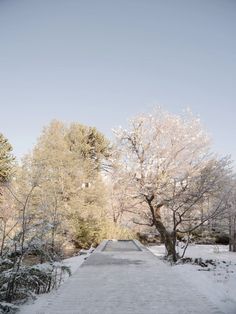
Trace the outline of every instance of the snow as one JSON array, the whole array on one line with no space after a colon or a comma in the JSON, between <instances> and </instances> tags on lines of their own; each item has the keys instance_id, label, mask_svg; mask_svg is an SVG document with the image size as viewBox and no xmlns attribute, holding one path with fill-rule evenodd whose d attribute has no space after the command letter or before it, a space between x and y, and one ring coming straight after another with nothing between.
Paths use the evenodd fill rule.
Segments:
<instances>
[{"instance_id":1,"label":"snow","mask_svg":"<svg viewBox=\"0 0 236 314\"><path fill-rule=\"evenodd\" d=\"M236 253L228 251L228 246L221 245L217 246L211 245L190 245L186 252L185 257L208 259L212 259L216 261L216 266L211 265L207 268L203 268L197 265L187 264L178 264L173 267L175 272L179 274L183 279L185 281L193 285L200 293L204 295L213 303L217 306L226 314L236 314ZM165 253L165 247L162 245L149 247L150 251L157 256L163 257Z\"/></svg>"},{"instance_id":2,"label":"snow","mask_svg":"<svg viewBox=\"0 0 236 314\"><path fill-rule=\"evenodd\" d=\"M130 313L137 314L171 314L175 313L182 314L207 314L220 313L218 309L199 293L188 284L185 284L180 276L175 273L174 268L154 257L151 253L140 247L141 251L123 251L115 250L112 252L103 252L104 245L100 245L100 250L98 250L90 257L90 261L86 267L82 267L59 289L57 293L52 296L43 307L35 309L35 307L20 313L27 314L47 314L70 314L74 313L89 314L102 313L126 314Z\"/></svg>"},{"instance_id":3,"label":"snow","mask_svg":"<svg viewBox=\"0 0 236 314\"><path fill-rule=\"evenodd\" d=\"M38 295L36 300L32 302L32 301L29 302L21 306L19 313L24 314L25 312L29 312L36 313L43 307L47 304L48 304L50 298L57 293L57 290L54 290L49 293L40 295ZM87 256L88 255L79 255L63 260L63 264L66 266L69 266L71 271L71 275L73 275L81 265L84 261ZM62 284L63 285L65 281L69 278L69 275L66 275Z\"/></svg>"},{"instance_id":4,"label":"snow","mask_svg":"<svg viewBox=\"0 0 236 314\"><path fill-rule=\"evenodd\" d=\"M203 268L197 265L187 264L179 264L171 267L170 264L166 263L167 266L172 268L172 272L176 273L176 277L181 278L182 281L192 285L199 294L204 296L216 306L225 314L236 314L236 253L229 252L227 246L199 245L190 245L186 252L186 257L199 258L200 256L203 260L208 259L212 259L216 261L216 266L212 265L206 268ZM34 303L24 305L21 307L20 314L31 313L40 313L40 310L51 302L53 296L57 295L57 291L53 291L48 294L38 296ZM72 275L80 266L88 255L80 255L64 260L64 264L71 267ZM148 249L159 257L163 257L165 250L164 246L153 246Z\"/></svg>"},{"instance_id":5,"label":"snow","mask_svg":"<svg viewBox=\"0 0 236 314\"><path fill-rule=\"evenodd\" d=\"M79 268L84 261L84 260L87 256L85 255L81 256L83 255L80 255L76 256L63 260L63 264L66 266L69 266L72 274Z\"/></svg>"}]
</instances>

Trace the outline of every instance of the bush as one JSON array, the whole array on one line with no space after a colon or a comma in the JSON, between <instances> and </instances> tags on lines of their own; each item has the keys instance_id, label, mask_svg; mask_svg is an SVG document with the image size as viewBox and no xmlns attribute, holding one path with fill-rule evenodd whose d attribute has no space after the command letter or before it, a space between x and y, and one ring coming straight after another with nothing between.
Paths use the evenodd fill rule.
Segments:
<instances>
[{"instance_id":1,"label":"bush","mask_svg":"<svg viewBox=\"0 0 236 314\"><path fill-rule=\"evenodd\" d=\"M5 302L0 302L0 313L5 313L12 314L16 313L19 309L19 307L13 304Z\"/></svg>"},{"instance_id":2,"label":"bush","mask_svg":"<svg viewBox=\"0 0 236 314\"><path fill-rule=\"evenodd\" d=\"M148 233L140 232L138 234L137 232L138 239L141 243L145 245L152 244L159 244L157 245L161 244L161 239L159 234Z\"/></svg>"},{"instance_id":3,"label":"bush","mask_svg":"<svg viewBox=\"0 0 236 314\"><path fill-rule=\"evenodd\" d=\"M108 219L99 220L92 217L85 218L77 217L76 226L76 233L75 244L77 248L87 249L92 246L97 246L102 240L107 239L121 239L126 240L134 238L135 234L130 229L117 225L111 221L107 220Z\"/></svg>"},{"instance_id":4,"label":"bush","mask_svg":"<svg viewBox=\"0 0 236 314\"><path fill-rule=\"evenodd\" d=\"M32 266L28 265L24 265L17 260L12 259L12 260L8 257L4 258L0 258L0 313L15 313L18 305L24 303L28 298L32 297L36 294L46 293L59 286L65 275L70 275L70 269L66 266L61 263L57 262L49 262Z\"/></svg>"},{"instance_id":5,"label":"bush","mask_svg":"<svg viewBox=\"0 0 236 314\"><path fill-rule=\"evenodd\" d=\"M225 234L217 234L215 238L215 243L218 244L228 245L229 243L229 235Z\"/></svg>"},{"instance_id":6,"label":"bush","mask_svg":"<svg viewBox=\"0 0 236 314\"><path fill-rule=\"evenodd\" d=\"M225 244L225 245L229 244L229 235L219 232L213 230L209 230L199 231L198 230L193 233L192 234L192 241L196 243L197 244Z\"/></svg>"}]
</instances>

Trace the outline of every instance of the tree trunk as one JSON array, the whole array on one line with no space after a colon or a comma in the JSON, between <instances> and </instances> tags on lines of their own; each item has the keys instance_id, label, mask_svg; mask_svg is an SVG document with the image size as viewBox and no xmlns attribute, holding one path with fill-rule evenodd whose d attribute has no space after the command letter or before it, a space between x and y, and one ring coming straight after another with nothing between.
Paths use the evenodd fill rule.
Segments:
<instances>
[{"instance_id":1,"label":"tree trunk","mask_svg":"<svg viewBox=\"0 0 236 314\"><path fill-rule=\"evenodd\" d=\"M229 244L229 250L233 252L236 252L236 216L232 217L230 217L229 232L230 239Z\"/></svg>"},{"instance_id":2,"label":"tree trunk","mask_svg":"<svg viewBox=\"0 0 236 314\"><path fill-rule=\"evenodd\" d=\"M171 258L174 262L176 262L178 258L176 251L175 242L176 244L176 232L174 232L172 236L167 230L161 220L160 208L164 206L164 204L163 203L153 206L152 201L154 200L154 196L153 194L150 198L146 197L146 200L149 206L151 213L152 213L153 223L160 234L161 238L161 240L165 245L167 252L167 257Z\"/></svg>"},{"instance_id":3,"label":"tree trunk","mask_svg":"<svg viewBox=\"0 0 236 314\"><path fill-rule=\"evenodd\" d=\"M3 254L4 247L5 243L6 235L6 224L4 220L3 223L3 230L2 234L3 232L1 246L0 252L0 256L4 255Z\"/></svg>"},{"instance_id":4,"label":"tree trunk","mask_svg":"<svg viewBox=\"0 0 236 314\"><path fill-rule=\"evenodd\" d=\"M162 242L164 243L167 251L167 257L169 257L175 262L177 261L178 257L176 251L175 245L175 241L171 235L166 229L162 222L160 220L156 220L155 222L155 226L159 233L160 233Z\"/></svg>"}]
</instances>

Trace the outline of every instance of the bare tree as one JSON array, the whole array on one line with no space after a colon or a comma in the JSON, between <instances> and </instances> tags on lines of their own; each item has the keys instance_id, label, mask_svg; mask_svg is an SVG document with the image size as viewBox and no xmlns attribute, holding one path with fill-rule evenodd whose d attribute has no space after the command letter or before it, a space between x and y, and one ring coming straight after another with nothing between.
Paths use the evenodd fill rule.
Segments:
<instances>
[{"instance_id":1,"label":"bare tree","mask_svg":"<svg viewBox=\"0 0 236 314\"><path fill-rule=\"evenodd\" d=\"M188 113L182 116L173 115L158 108L153 113L139 116L131 121L129 130L121 128L115 131L119 148L123 156L123 162L126 167L133 190L133 198L146 202L149 212L146 216L148 221L141 223L156 227L166 247L168 256L176 261L178 257L176 250L177 233L189 234L213 217L219 216L225 208L225 201L228 192L227 188L222 189L227 185L227 178L230 172L229 166L230 162L227 158L219 160L210 153L210 143L208 137L202 129L200 121ZM211 210L203 210L211 198Z\"/></svg>"}]
</instances>

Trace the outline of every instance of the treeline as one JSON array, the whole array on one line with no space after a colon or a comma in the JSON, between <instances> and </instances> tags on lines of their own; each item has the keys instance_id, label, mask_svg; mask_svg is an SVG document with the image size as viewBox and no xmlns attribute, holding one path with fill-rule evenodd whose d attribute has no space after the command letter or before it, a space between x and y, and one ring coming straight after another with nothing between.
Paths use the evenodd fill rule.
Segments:
<instances>
[{"instance_id":1,"label":"treeline","mask_svg":"<svg viewBox=\"0 0 236 314\"><path fill-rule=\"evenodd\" d=\"M24 300L33 293L39 293L48 292L53 288L58 285L64 272L70 271L60 262L69 249L73 250L95 246L106 238L128 238L133 236L131 231L114 223L109 210L109 187L106 182L106 174L111 166L112 152L111 146L107 139L95 128L84 126L77 123L66 125L58 121L53 121L49 126L45 128L31 154L25 156L19 165L11 154L12 149L8 141L1 134L0 141L0 180L1 184L0 203L0 301L5 301L9 303Z\"/></svg>"}]
</instances>

